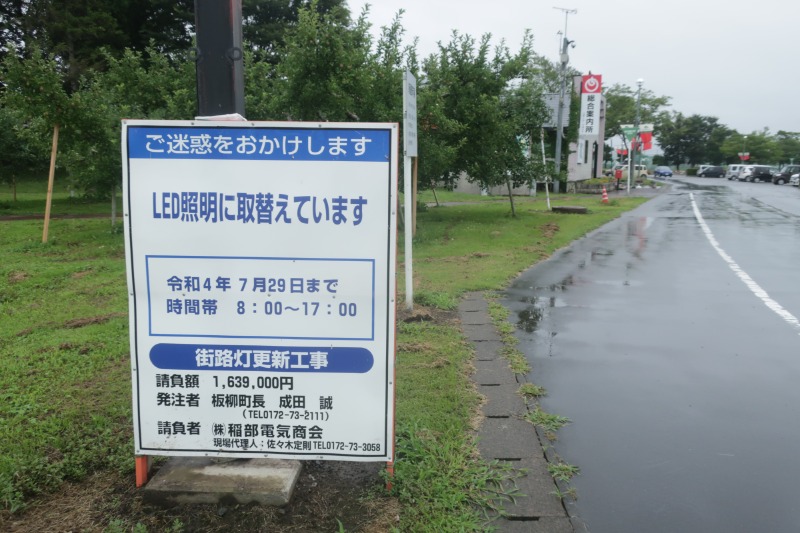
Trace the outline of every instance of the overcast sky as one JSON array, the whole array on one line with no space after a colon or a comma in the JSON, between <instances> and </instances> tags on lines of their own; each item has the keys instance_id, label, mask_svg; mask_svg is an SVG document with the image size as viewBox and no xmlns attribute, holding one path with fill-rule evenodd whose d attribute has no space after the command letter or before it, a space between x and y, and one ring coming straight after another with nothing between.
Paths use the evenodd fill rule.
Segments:
<instances>
[{"instance_id":1,"label":"overcast sky","mask_svg":"<svg viewBox=\"0 0 800 533\"><path fill-rule=\"evenodd\" d=\"M645 88L660 96L671 96L671 109L687 115L698 114L718 117L720 122L742 133L769 129L773 134L780 130L800 132L800 109L794 102L800 98L800 2L795 0L559 0L375 0L371 3L369 19L375 30L389 24L399 9L406 9L402 20L408 42L418 36L420 57L437 51L436 42L449 42L452 29L476 37L490 32L494 44L504 39L513 52L518 51L525 29L533 31L535 52L557 60L560 44L558 32L565 28L565 13L553 7L577 9L577 13L568 15L567 36L577 44L570 52L570 65L580 71L602 74L605 88L617 83L636 88L636 79L643 79ZM356 17L367 1L349 0L351 10Z\"/></svg>"}]
</instances>

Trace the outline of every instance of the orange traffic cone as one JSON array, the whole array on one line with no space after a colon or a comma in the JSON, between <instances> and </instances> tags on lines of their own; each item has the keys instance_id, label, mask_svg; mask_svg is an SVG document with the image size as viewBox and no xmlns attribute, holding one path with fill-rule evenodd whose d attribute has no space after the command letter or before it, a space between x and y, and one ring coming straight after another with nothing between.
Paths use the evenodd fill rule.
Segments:
<instances>
[{"instance_id":1,"label":"orange traffic cone","mask_svg":"<svg viewBox=\"0 0 800 533\"><path fill-rule=\"evenodd\" d=\"M602 203L609 203L607 191L605 187L606 186L603 186L602 193Z\"/></svg>"}]
</instances>

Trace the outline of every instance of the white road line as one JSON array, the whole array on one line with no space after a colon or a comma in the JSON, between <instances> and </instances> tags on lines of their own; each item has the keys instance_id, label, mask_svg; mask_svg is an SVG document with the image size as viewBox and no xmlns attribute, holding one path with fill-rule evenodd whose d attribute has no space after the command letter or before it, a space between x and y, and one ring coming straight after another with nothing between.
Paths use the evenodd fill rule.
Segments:
<instances>
[{"instance_id":1,"label":"white road line","mask_svg":"<svg viewBox=\"0 0 800 533\"><path fill-rule=\"evenodd\" d=\"M770 297L767 292L750 277L721 247L706 223L695 201L693 193L689 193L694 213L697 220L706 237L712 246L733 271L753 293L758 298L771 310L793 327L800 330L800 320L785 309L777 302Z\"/></svg>"}]
</instances>

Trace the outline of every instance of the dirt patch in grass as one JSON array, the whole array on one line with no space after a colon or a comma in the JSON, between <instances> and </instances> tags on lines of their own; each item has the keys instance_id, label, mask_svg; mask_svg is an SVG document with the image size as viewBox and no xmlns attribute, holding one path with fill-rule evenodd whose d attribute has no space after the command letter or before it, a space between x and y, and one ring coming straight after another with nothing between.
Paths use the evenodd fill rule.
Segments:
<instances>
[{"instance_id":1,"label":"dirt patch in grass","mask_svg":"<svg viewBox=\"0 0 800 533\"><path fill-rule=\"evenodd\" d=\"M9 283L18 283L23 281L29 277L29 276L26 272L17 271L9 273L8 278Z\"/></svg>"},{"instance_id":2,"label":"dirt patch in grass","mask_svg":"<svg viewBox=\"0 0 800 533\"><path fill-rule=\"evenodd\" d=\"M544 236L548 238L552 238L560 229L559 224L552 222L541 226L541 230Z\"/></svg>"},{"instance_id":3,"label":"dirt patch in grass","mask_svg":"<svg viewBox=\"0 0 800 533\"><path fill-rule=\"evenodd\" d=\"M142 498L142 491L135 488L133 476L107 472L95 474L80 483L65 483L59 491L34 504L23 513L14 515L0 511L0 530L12 533L68 532L101 533L113 525L112 531L130 531L139 523L152 532L171 530L212 533L234 531L267 531L277 533L298 533L326 531L339 531L339 522L347 532L375 533L388 531L398 524L400 507L396 500L388 496L381 474L384 464L329 461L306 461L290 503L283 508L256 505L232 506L220 505L187 505L165 508L145 503Z\"/></svg>"},{"instance_id":4,"label":"dirt patch in grass","mask_svg":"<svg viewBox=\"0 0 800 533\"><path fill-rule=\"evenodd\" d=\"M79 279L93 273L93 270L89 269L89 270L80 271L80 272L73 273L71 277L74 279Z\"/></svg>"},{"instance_id":5,"label":"dirt patch in grass","mask_svg":"<svg viewBox=\"0 0 800 533\"><path fill-rule=\"evenodd\" d=\"M16 333L16 337L23 337L29 335L42 328L57 327L61 327L69 329L74 329L107 322L113 318L127 317L128 313L118 312L108 314L69 320L60 325L50 322L34 327L26 328Z\"/></svg>"},{"instance_id":6,"label":"dirt patch in grass","mask_svg":"<svg viewBox=\"0 0 800 533\"><path fill-rule=\"evenodd\" d=\"M70 320L64 323L62 327L73 329L91 325L104 323L114 318L125 317L128 313L111 313L111 314L88 317Z\"/></svg>"},{"instance_id":7,"label":"dirt patch in grass","mask_svg":"<svg viewBox=\"0 0 800 533\"><path fill-rule=\"evenodd\" d=\"M404 306L398 306L396 313L397 323L422 322L426 322L438 325L454 325L459 324L458 313L454 310L445 310L432 307L428 307L415 304L414 309L410 311L406 310ZM422 349L422 346L411 346L418 348Z\"/></svg>"},{"instance_id":8,"label":"dirt patch in grass","mask_svg":"<svg viewBox=\"0 0 800 533\"><path fill-rule=\"evenodd\" d=\"M415 353L419 353L424 352L433 351L434 347L430 343L422 342L405 342L403 343L398 343L397 348L399 352Z\"/></svg>"}]
</instances>

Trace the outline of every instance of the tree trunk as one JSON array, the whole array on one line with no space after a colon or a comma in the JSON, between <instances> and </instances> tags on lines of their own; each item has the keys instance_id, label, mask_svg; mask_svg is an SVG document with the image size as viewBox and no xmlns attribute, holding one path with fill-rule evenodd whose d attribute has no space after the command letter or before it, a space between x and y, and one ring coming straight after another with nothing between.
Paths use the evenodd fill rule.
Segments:
<instances>
[{"instance_id":1,"label":"tree trunk","mask_svg":"<svg viewBox=\"0 0 800 533\"><path fill-rule=\"evenodd\" d=\"M515 211L515 207L513 199L512 189L511 184L509 179L506 179L506 181L510 203L511 207L512 217L516 217Z\"/></svg>"},{"instance_id":2,"label":"tree trunk","mask_svg":"<svg viewBox=\"0 0 800 533\"><path fill-rule=\"evenodd\" d=\"M437 207L440 207L440 203L439 203L437 194L436 193L435 187L432 187L432 190L436 204Z\"/></svg>"}]
</instances>

